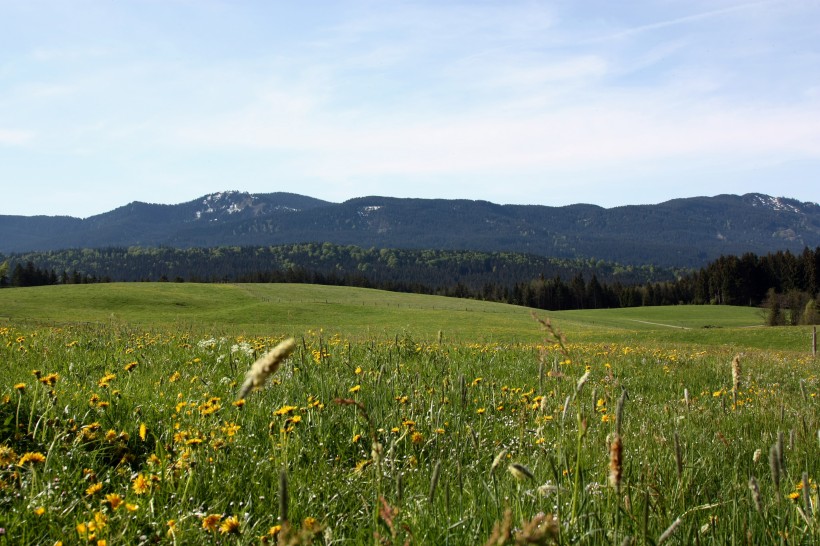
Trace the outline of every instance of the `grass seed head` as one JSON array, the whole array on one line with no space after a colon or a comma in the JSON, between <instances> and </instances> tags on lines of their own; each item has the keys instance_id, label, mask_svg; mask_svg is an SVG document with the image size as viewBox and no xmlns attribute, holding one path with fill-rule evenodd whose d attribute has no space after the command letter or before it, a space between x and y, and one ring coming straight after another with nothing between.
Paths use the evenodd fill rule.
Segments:
<instances>
[{"instance_id":1,"label":"grass seed head","mask_svg":"<svg viewBox=\"0 0 820 546\"><path fill-rule=\"evenodd\" d=\"M244 399L253 388L257 388L263 385L269 376L275 372L283 361L296 349L296 343L293 338L289 338L279 344L270 351L257 360L251 367L247 374L244 382L241 387L237 399Z\"/></svg>"},{"instance_id":2,"label":"grass seed head","mask_svg":"<svg viewBox=\"0 0 820 546\"><path fill-rule=\"evenodd\" d=\"M534 476L530 470L525 466L519 463L512 463L508 466L508 470L513 476L513 477L519 481L530 480L534 480Z\"/></svg>"},{"instance_id":3,"label":"grass seed head","mask_svg":"<svg viewBox=\"0 0 820 546\"><path fill-rule=\"evenodd\" d=\"M620 490L622 475L622 442L620 436L616 433L610 446L609 477L609 483L615 490L617 494Z\"/></svg>"}]
</instances>

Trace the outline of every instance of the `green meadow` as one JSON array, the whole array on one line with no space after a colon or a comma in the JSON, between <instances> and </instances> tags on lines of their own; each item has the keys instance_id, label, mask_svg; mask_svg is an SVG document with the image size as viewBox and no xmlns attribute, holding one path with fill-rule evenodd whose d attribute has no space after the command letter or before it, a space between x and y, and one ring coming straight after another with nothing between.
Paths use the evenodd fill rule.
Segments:
<instances>
[{"instance_id":1,"label":"green meadow","mask_svg":"<svg viewBox=\"0 0 820 546\"><path fill-rule=\"evenodd\" d=\"M0 544L516 544L816 544L820 538L817 480L820 476L820 426L817 363L812 356L810 328L765 328L760 310L716 305L533 313L529 309L485 302L348 288L301 285L221 285L133 283L0 289ZM253 363L289 337L294 349L242 399L238 391Z\"/></svg>"}]
</instances>

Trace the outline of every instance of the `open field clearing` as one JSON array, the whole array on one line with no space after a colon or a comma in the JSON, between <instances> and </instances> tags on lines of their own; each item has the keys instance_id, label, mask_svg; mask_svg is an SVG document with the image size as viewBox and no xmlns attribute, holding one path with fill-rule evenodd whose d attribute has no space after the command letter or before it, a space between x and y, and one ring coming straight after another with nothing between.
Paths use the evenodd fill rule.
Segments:
<instances>
[{"instance_id":1,"label":"open field clearing","mask_svg":"<svg viewBox=\"0 0 820 546\"><path fill-rule=\"evenodd\" d=\"M537 342L542 336L533 326L530 309L496 303L343 287L296 284L228 284L115 283L84 285L54 286L0 291L0 320L23 320L65 324L78 323L129 324L146 328L170 326L214 334L267 335L272 332L298 336L308 330L320 330L354 339L392 338L406 331L422 341L437 340L440 332L448 339L467 341ZM539 312L561 322L563 330L574 340L687 343L802 350L808 347L808 330L804 328L778 329L759 328L764 323L761 309L725 306L671 306L587 311Z\"/></svg>"},{"instance_id":2,"label":"open field clearing","mask_svg":"<svg viewBox=\"0 0 820 546\"><path fill-rule=\"evenodd\" d=\"M526 309L478 302L304 285L181 285L133 284L0 290L0 544L405 544L816 544L820 539L818 375L805 328L761 328L758 310L712 306L548 313L568 338L564 345ZM289 357L254 390L237 397L252 363L290 335L296 339Z\"/></svg>"}]
</instances>

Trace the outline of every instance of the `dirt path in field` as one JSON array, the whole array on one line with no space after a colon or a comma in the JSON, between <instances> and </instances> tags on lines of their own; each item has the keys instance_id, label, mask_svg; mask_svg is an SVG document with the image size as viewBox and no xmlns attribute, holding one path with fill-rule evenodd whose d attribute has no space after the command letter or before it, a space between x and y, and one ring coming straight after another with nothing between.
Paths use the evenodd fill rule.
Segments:
<instances>
[{"instance_id":1,"label":"dirt path in field","mask_svg":"<svg viewBox=\"0 0 820 546\"><path fill-rule=\"evenodd\" d=\"M645 324L661 326L680 329L692 329L688 327L658 323L640 320L634 319L626 319L631 321Z\"/></svg>"}]
</instances>

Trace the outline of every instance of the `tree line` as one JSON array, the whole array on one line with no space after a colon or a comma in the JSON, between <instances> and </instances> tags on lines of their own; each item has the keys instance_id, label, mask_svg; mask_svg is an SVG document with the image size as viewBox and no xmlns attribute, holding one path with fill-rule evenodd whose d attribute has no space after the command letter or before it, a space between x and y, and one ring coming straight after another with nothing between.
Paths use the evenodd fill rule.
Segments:
<instances>
[{"instance_id":1,"label":"tree line","mask_svg":"<svg viewBox=\"0 0 820 546\"><path fill-rule=\"evenodd\" d=\"M370 249L324 243L265 247L224 247L204 249L141 248L137 247L96 250L85 249L11 256L0 268L0 287L123 281L308 283L351 286L494 301L548 310L588 309L687 304L715 304L761 306L766 308L769 324L794 324L817 321L820 257L820 247L797 254L785 250L760 256L750 253L739 256L723 256L698 270L673 272L648 266L634 267L591 260L562 260L512 253Z\"/></svg>"}]
</instances>

